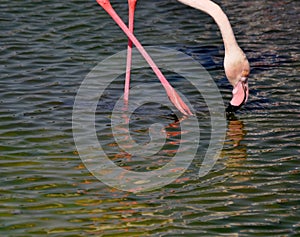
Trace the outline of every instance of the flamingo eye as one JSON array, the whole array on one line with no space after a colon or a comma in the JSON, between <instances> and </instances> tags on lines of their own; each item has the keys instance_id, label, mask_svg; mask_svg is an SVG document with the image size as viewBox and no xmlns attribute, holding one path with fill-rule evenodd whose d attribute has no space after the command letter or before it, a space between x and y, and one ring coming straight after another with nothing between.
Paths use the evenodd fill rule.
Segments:
<instances>
[{"instance_id":1,"label":"flamingo eye","mask_svg":"<svg viewBox=\"0 0 300 237\"><path fill-rule=\"evenodd\" d=\"M242 73L242 77L248 78L249 74L249 70L243 70Z\"/></svg>"}]
</instances>

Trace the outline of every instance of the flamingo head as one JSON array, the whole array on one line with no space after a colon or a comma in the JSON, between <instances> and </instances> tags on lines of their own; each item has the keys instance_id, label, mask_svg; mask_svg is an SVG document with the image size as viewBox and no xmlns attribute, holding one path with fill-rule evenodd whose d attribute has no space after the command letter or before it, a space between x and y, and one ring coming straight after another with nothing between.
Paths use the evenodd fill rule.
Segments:
<instances>
[{"instance_id":1,"label":"flamingo head","mask_svg":"<svg viewBox=\"0 0 300 237\"><path fill-rule=\"evenodd\" d=\"M249 63L246 56L240 48L232 53L226 54L225 55L224 63L225 73L229 81L233 85L233 90L232 92L233 96L228 107L225 112L232 113L238 110L242 105L246 103L249 93L248 81L248 77L250 72L250 68Z\"/></svg>"}]
</instances>

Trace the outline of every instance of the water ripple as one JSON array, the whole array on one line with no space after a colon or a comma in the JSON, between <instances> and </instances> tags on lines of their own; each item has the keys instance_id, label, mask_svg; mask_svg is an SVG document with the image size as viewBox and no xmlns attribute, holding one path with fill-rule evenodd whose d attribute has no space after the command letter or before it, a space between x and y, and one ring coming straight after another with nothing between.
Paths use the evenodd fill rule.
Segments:
<instances>
[{"instance_id":1,"label":"water ripple","mask_svg":"<svg viewBox=\"0 0 300 237\"><path fill-rule=\"evenodd\" d=\"M197 176L210 136L209 115L204 101L176 75L168 74L173 84L184 91L194 103L202 127L200 148L192 164L184 174L171 184L154 192L135 194L123 192L106 186L91 175L82 163L77 153L72 134L72 108L77 90L88 72L100 61L127 47L127 39L109 17L95 2L77 1L13 1L3 0L1 4L0 67L0 162L1 166L0 199L0 236L7 236L247 236L298 236L300 232L299 217L299 165L300 145L299 110L300 106L299 77L299 5L297 1L218 1L228 14L240 45L246 52L251 64L250 91L249 103L228 122L226 138L223 149L218 161L209 174L201 178ZM231 99L230 86L225 78L222 64L224 51L219 31L213 20L205 14L174 1L140 1L137 6L135 33L144 45L160 45L176 49L191 56L206 68L215 80L226 103ZM133 158L119 150L111 133L110 116L116 98L123 92L122 78L118 78L104 97L97 110L97 123L106 126L98 132L102 144L114 162L127 169L144 170L154 169L168 162L177 149L180 130L171 126L168 131L171 135L165 148L155 159ZM145 143L149 141L148 127L158 121L170 126L176 120L169 110L153 104L149 104L135 113L131 119L132 135L138 142ZM155 78L149 69L134 71L134 84L142 81L151 88L156 84L149 79ZM111 1L124 20L127 20L127 1Z\"/></svg>"}]
</instances>

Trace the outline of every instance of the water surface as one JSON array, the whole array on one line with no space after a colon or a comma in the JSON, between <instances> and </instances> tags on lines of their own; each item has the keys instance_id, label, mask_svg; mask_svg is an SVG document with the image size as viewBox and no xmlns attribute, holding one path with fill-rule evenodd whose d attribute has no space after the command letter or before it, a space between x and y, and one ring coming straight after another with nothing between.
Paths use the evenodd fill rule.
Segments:
<instances>
[{"instance_id":1,"label":"water surface","mask_svg":"<svg viewBox=\"0 0 300 237\"><path fill-rule=\"evenodd\" d=\"M152 192L135 194L121 191L107 186L91 175L82 162L75 147L72 132L72 109L76 93L85 76L98 62L126 48L127 41L124 35L101 8L93 1L1 1L0 33L0 125L1 176L0 189L0 236L222 236L296 236L300 234L299 203L300 106L299 49L299 1L225 1L217 1L229 16L239 44L245 51L251 64L250 97L246 107L236 114L236 118L227 122L226 140L219 159L208 175L198 178L197 173L201 163L201 150L188 170L178 179L171 184ZM226 104L231 98L231 89L224 75L223 64L224 49L218 28L210 17L203 13L185 6L175 1L140 1L137 6L136 21L136 35L144 45L164 46L186 53L202 64L209 72L219 87ZM120 77L112 86L115 91L105 101L105 106L99 106L97 121L108 128L99 131L99 137L116 164L138 171L156 168L168 162L177 148L178 137L176 125L171 128L173 142L167 146L168 150L152 160L130 159L123 153L115 153L115 141L111 134L109 118L114 98L122 92L122 81ZM131 119L132 135L141 142L149 141L148 128L152 123L161 122L170 126L177 122L168 109L150 103L138 111ZM209 115L203 101L195 99L199 120L204 128L201 148L205 148L209 138ZM151 85L151 78L156 79L149 69L134 72L135 78ZM124 20L127 20L127 1L111 1ZM192 91L185 91L188 95L193 96ZM181 81L173 78L174 84Z\"/></svg>"}]
</instances>

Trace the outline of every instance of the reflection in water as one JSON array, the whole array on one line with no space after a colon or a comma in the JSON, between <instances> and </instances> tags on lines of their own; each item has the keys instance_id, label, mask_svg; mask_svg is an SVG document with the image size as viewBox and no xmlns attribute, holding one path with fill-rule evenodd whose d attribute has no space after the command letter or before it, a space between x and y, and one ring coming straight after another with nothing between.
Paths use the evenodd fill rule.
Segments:
<instances>
[{"instance_id":1,"label":"reflection in water","mask_svg":"<svg viewBox=\"0 0 300 237\"><path fill-rule=\"evenodd\" d=\"M227 135L229 139L233 142L233 147L235 147L239 146L241 141L246 133L245 134L244 126L243 122L239 120L230 120L228 126L228 130Z\"/></svg>"},{"instance_id":2,"label":"reflection in water","mask_svg":"<svg viewBox=\"0 0 300 237\"><path fill-rule=\"evenodd\" d=\"M130 115L126 111L126 107L119 117L123 119L120 120L121 124L114 126L113 130L115 130L113 135L115 141L109 144L112 147L121 147L121 149L110 158L115 162L119 160L122 164L118 163L124 168L130 170L134 170L135 164L133 163L142 161L144 163L139 165L139 169L143 169L145 171L155 169L164 165L169 162L172 157L178 152L180 152L179 145L189 141L183 141L181 138L182 134L188 132L181 130L180 123L187 118L185 116L178 120L177 116L168 118L164 121L160 121L161 126L158 127L147 124L141 122L142 118L138 117L131 121ZM141 124L135 126L131 126L131 123L135 123L137 120ZM169 119L172 119L171 124Z\"/></svg>"},{"instance_id":3,"label":"reflection in water","mask_svg":"<svg viewBox=\"0 0 300 237\"><path fill-rule=\"evenodd\" d=\"M159 132L157 129L155 132L161 134L158 136L165 136L164 144L156 143L159 148L153 156L141 155L131 155L129 151L134 151L134 149L147 149L147 144L152 143L151 130L151 126L145 129L146 124L142 125L142 123L134 129L129 125L132 121L126 112L121 114L123 124L117 127L120 131L119 135L122 140L118 139L122 144L122 147L127 149L125 150L121 150L110 157L118 165L125 169L135 171L149 171L163 166L171 160L178 151L180 143L188 142L181 139L182 134L186 132L181 130L180 123L186 118L184 117L178 120L177 118L172 122L164 123ZM246 134L247 135L243 121L236 118L233 115L228 121L228 130L227 128L226 138L222 152L222 156L230 159L226 165L229 166L236 166L236 162L247 159L247 145L243 141ZM110 146L118 147L119 145L118 141L114 141ZM204 132L202 131L202 137L204 137ZM140 118L135 118L140 122ZM209 136L203 139L209 139ZM137 140L137 135L139 136Z\"/></svg>"},{"instance_id":4,"label":"reflection in water","mask_svg":"<svg viewBox=\"0 0 300 237\"><path fill-rule=\"evenodd\" d=\"M223 150L223 155L232 159L246 159L247 155L247 148L245 144L242 144L242 142L246 133L243 121L239 120L235 118L236 119L229 120L228 125L226 144L227 145L229 145L229 148Z\"/></svg>"}]
</instances>

